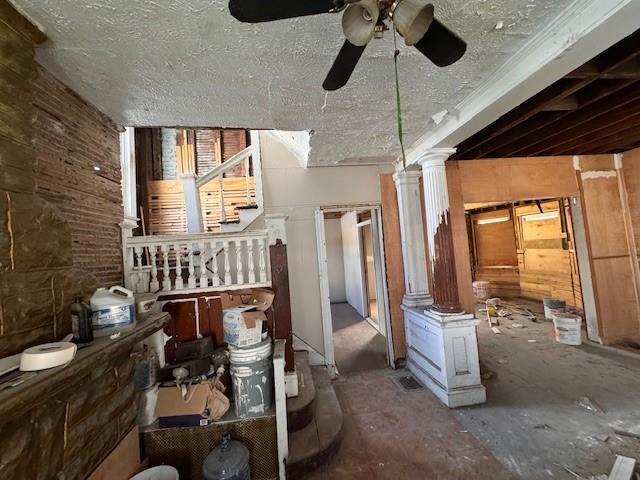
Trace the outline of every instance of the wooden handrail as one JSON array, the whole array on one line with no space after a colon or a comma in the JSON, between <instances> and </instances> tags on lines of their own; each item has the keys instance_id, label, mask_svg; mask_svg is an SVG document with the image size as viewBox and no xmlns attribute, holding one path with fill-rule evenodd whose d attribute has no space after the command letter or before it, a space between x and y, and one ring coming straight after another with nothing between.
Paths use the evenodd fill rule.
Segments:
<instances>
[{"instance_id":1,"label":"wooden handrail","mask_svg":"<svg viewBox=\"0 0 640 480\"><path fill-rule=\"evenodd\" d=\"M238 153L203 175L197 178L196 185L199 188L208 183L215 178L220 176L240 163L246 158L252 155L255 147L251 145Z\"/></svg>"},{"instance_id":2,"label":"wooden handrail","mask_svg":"<svg viewBox=\"0 0 640 480\"><path fill-rule=\"evenodd\" d=\"M126 239L127 246L143 246L156 244L157 245L165 243L180 243L197 242L201 240L209 240L213 239L218 240L226 240L253 238L263 238L268 236L267 230L250 230L250 231L235 233L215 233L181 234L159 235L137 236L130 237Z\"/></svg>"}]
</instances>

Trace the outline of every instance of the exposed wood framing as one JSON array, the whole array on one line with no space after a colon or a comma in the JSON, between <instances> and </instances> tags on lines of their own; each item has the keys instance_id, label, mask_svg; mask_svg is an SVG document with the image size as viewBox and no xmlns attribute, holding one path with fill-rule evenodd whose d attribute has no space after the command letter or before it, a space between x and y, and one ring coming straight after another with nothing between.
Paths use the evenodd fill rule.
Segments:
<instances>
[{"instance_id":1,"label":"exposed wood framing","mask_svg":"<svg viewBox=\"0 0 640 480\"><path fill-rule=\"evenodd\" d=\"M461 159L601 153L610 153L623 151L640 143L640 129L633 127L640 119L640 30L631 35L553 84L460 144L455 159Z\"/></svg>"}]
</instances>

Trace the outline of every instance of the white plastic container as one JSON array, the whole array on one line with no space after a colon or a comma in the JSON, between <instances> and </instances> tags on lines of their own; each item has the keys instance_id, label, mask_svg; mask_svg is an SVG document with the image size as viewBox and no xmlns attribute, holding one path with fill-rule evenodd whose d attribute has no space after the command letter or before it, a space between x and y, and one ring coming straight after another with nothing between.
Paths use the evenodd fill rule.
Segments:
<instances>
[{"instance_id":1,"label":"white plastic container","mask_svg":"<svg viewBox=\"0 0 640 480\"><path fill-rule=\"evenodd\" d=\"M136 314L135 301L133 292L117 285L109 289L103 288L98 288L90 300L93 319L93 332L95 337L100 337L109 336L120 331L125 331L134 328L136 323Z\"/></svg>"},{"instance_id":2,"label":"white plastic container","mask_svg":"<svg viewBox=\"0 0 640 480\"><path fill-rule=\"evenodd\" d=\"M139 473L129 480L179 480L179 476L178 471L173 467L164 465L150 468Z\"/></svg>"},{"instance_id":3,"label":"white plastic container","mask_svg":"<svg viewBox=\"0 0 640 480\"><path fill-rule=\"evenodd\" d=\"M486 281L475 281L472 283L473 287L473 291L476 298L485 300L490 297L490 282Z\"/></svg>"},{"instance_id":4,"label":"white plastic container","mask_svg":"<svg viewBox=\"0 0 640 480\"><path fill-rule=\"evenodd\" d=\"M240 418L256 417L264 414L273 405L274 393L274 383L271 338L266 340L255 346L241 348L229 346L230 358L230 371L232 376L236 415Z\"/></svg>"},{"instance_id":5,"label":"white plastic container","mask_svg":"<svg viewBox=\"0 0 640 480\"><path fill-rule=\"evenodd\" d=\"M581 333L582 318L578 315L567 313L555 313L553 319L556 341L569 345L578 346L582 344L582 331Z\"/></svg>"}]
</instances>

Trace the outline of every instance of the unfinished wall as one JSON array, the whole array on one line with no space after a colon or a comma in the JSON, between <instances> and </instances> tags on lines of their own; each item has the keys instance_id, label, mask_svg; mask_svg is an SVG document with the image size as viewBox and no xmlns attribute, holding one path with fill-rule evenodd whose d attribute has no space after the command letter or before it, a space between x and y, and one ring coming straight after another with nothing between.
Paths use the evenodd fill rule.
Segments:
<instances>
[{"instance_id":1,"label":"unfinished wall","mask_svg":"<svg viewBox=\"0 0 640 480\"><path fill-rule=\"evenodd\" d=\"M330 295L330 303L342 303L347 301L346 292L342 237L341 224L340 219L325 219L325 226L327 257Z\"/></svg>"},{"instance_id":2,"label":"unfinished wall","mask_svg":"<svg viewBox=\"0 0 640 480\"><path fill-rule=\"evenodd\" d=\"M639 278L636 243L639 228L640 206L638 187L640 171L633 162L639 153L635 151L622 156L622 161L613 155L480 160L448 162L447 169L451 189L460 188L463 203L488 202L509 202L526 199L568 197L577 197L581 200L584 222L600 337L605 343L640 335L639 294ZM466 280L458 282L462 293L471 291L469 268L464 264L468 245L466 239L454 238L459 276ZM464 212L452 202L452 222L461 221ZM626 155L629 171L623 164Z\"/></svg>"},{"instance_id":3,"label":"unfinished wall","mask_svg":"<svg viewBox=\"0 0 640 480\"><path fill-rule=\"evenodd\" d=\"M69 304L76 293L88 294L98 284L120 283L122 264L118 224L122 217L118 135L115 125L35 64L34 44L45 39L5 2L0 0L0 39L3 54L0 59L0 231L0 357L16 353L31 345L60 339L70 331ZM19 408L1 416L0 476L17 480L85 478L92 468L110 451L135 423L132 376L133 363L127 351L117 348L67 381L61 381L60 386L36 398L24 397Z\"/></svg>"},{"instance_id":4,"label":"unfinished wall","mask_svg":"<svg viewBox=\"0 0 640 480\"><path fill-rule=\"evenodd\" d=\"M491 294L495 296L520 295L520 277L518 269L518 257L514 224L511 209L501 209L496 211L474 214L470 215L470 223L472 227L473 255L475 261L474 270L474 280L491 281Z\"/></svg>"},{"instance_id":5,"label":"unfinished wall","mask_svg":"<svg viewBox=\"0 0 640 480\"><path fill-rule=\"evenodd\" d=\"M73 267L77 271L94 276L101 285L110 286L122 283L122 256L119 224L123 217L122 202L119 133L114 123L92 106L88 104L43 69L39 68L34 84L36 173L36 193L58 209L71 233L71 255Z\"/></svg>"},{"instance_id":6,"label":"unfinished wall","mask_svg":"<svg viewBox=\"0 0 640 480\"><path fill-rule=\"evenodd\" d=\"M577 175L581 186L582 194L581 198L590 253L590 258L600 335L604 342L614 342L624 338L638 336L640 331L638 296L638 284L639 278L634 233L640 226L632 224L621 163L612 155L595 155L576 158Z\"/></svg>"},{"instance_id":7,"label":"unfinished wall","mask_svg":"<svg viewBox=\"0 0 640 480\"><path fill-rule=\"evenodd\" d=\"M260 132L262 159L264 202L266 213L280 213L290 215L287 221L288 257L294 334L320 352L324 353L315 223L315 211L321 207L372 204L381 204L378 174L391 172L391 167L330 167L302 168L297 159L276 136L268 132Z\"/></svg>"}]
</instances>

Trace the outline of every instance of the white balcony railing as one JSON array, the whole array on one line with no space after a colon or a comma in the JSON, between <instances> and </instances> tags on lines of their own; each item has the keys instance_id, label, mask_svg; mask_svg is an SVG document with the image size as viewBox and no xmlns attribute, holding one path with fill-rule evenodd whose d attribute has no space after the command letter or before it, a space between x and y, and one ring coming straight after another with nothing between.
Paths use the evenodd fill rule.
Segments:
<instances>
[{"instance_id":1,"label":"white balcony railing","mask_svg":"<svg viewBox=\"0 0 640 480\"><path fill-rule=\"evenodd\" d=\"M266 231L261 230L237 234L218 234L210 233L130 237L125 239L125 280L127 287L137 293L156 292L191 293L271 286L271 281L268 250L268 236Z\"/></svg>"}]
</instances>

